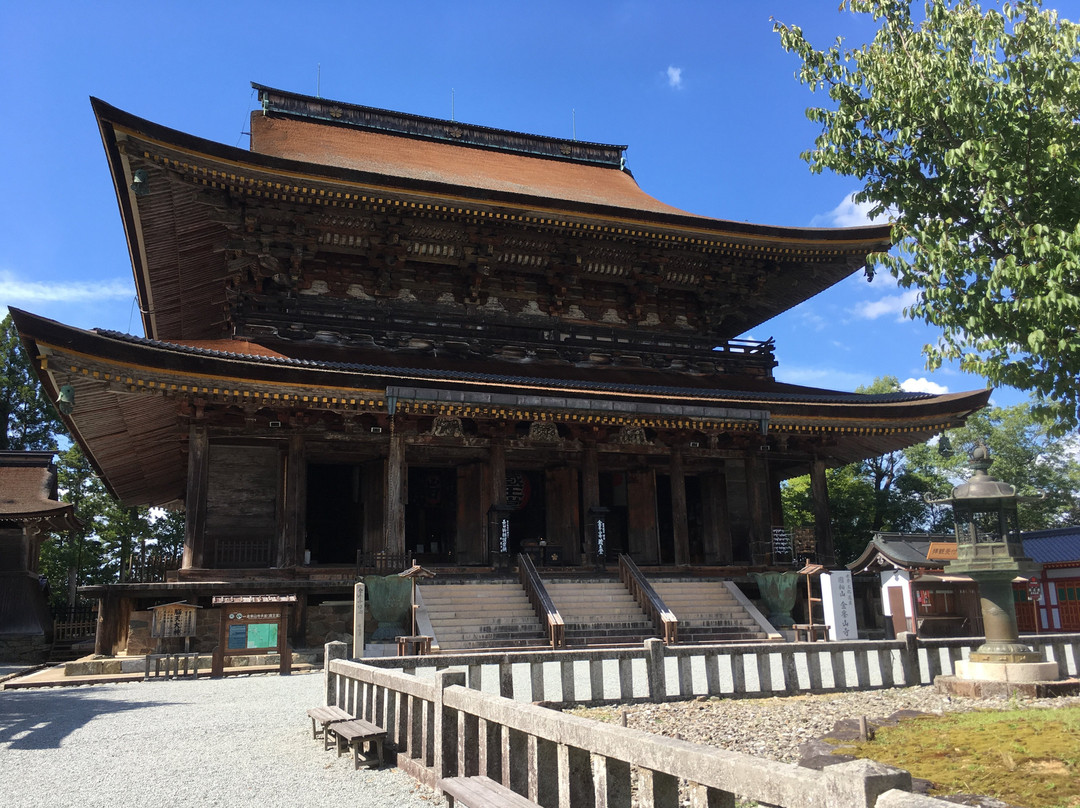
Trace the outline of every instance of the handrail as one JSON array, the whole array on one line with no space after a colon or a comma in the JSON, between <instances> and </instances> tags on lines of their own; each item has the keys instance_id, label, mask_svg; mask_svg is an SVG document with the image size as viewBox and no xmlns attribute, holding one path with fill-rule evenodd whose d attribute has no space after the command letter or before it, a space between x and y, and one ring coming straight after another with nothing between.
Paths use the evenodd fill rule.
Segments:
<instances>
[{"instance_id":1,"label":"handrail","mask_svg":"<svg viewBox=\"0 0 1080 808\"><path fill-rule=\"evenodd\" d=\"M528 597L542 624L546 624L551 646L554 650L565 646L565 624L561 615L555 606L541 580L530 557L523 553L518 553L518 559L519 577Z\"/></svg>"},{"instance_id":2,"label":"handrail","mask_svg":"<svg viewBox=\"0 0 1080 808\"><path fill-rule=\"evenodd\" d=\"M620 579L635 600L660 631L665 645L675 644L678 639L678 619L668 608L658 594L640 571L634 561L627 554L619 554L619 569Z\"/></svg>"}]
</instances>

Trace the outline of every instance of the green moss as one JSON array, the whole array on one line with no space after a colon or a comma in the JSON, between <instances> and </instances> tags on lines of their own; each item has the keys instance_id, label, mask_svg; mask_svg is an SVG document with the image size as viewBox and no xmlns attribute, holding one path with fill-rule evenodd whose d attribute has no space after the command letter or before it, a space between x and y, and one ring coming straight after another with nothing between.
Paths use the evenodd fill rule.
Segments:
<instances>
[{"instance_id":1,"label":"green moss","mask_svg":"<svg viewBox=\"0 0 1080 808\"><path fill-rule=\"evenodd\" d=\"M878 728L874 740L836 748L837 752L874 760L907 769L914 777L930 780L934 794L970 793L987 795L1028 808L1075 808L1080 805L1080 707L1053 709L971 712L905 719L898 726Z\"/></svg>"}]
</instances>

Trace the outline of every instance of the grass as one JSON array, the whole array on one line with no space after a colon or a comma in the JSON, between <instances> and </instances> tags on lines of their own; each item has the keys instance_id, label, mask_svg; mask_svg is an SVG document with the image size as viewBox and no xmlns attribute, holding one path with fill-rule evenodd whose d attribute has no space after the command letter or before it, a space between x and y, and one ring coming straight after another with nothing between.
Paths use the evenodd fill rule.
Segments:
<instances>
[{"instance_id":1,"label":"grass","mask_svg":"<svg viewBox=\"0 0 1080 808\"><path fill-rule=\"evenodd\" d=\"M906 769L915 777L931 781L934 795L962 793L988 795L1025 808L1080 808L1080 706L1058 708L954 713L938 716L925 716L903 720L897 726L878 728L874 740L838 747L836 752L871 759Z\"/></svg>"}]
</instances>

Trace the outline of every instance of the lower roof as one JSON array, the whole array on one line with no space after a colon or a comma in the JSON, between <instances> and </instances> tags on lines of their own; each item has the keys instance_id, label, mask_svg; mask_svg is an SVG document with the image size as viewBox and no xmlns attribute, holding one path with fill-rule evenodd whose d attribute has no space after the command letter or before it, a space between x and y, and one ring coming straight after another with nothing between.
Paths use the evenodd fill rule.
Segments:
<instances>
[{"instance_id":1,"label":"lower roof","mask_svg":"<svg viewBox=\"0 0 1080 808\"><path fill-rule=\"evenodd\" d=\"M494 362L447 362L436 358L354 353L355 362L292 356L247 342L169 343L103 331L84 331L13 309L13 319L50 395L55 396L62 384L72 384L76 398L75 410L62 418L115 495L132 504L160 504L182 496L186 475L186 436L177 427L178 399L196 397L209 402L281 409L322 409L343 412L443 414L573 423L634 424L681 430L756 430L795 435L828 434L833 463L846 463L909 446L962 423L964 417L986 405L990 390L936 396L919 393L866 395L788 385L765 378L728 374L701 375L634 368L578 368L540 363L516 365L512 374Z\"/></svg>"}]
</instances>

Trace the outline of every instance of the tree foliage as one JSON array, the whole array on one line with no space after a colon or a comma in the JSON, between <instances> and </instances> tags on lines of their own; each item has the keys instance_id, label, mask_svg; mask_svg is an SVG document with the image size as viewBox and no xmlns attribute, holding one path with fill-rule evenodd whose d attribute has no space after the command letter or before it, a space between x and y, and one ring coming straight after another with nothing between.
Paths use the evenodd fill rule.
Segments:
<instances>
[{"instance_id":1,"label":"tree foliage","mask_svg":"<svg viewBox=\"0 0 1080 808\"><path fill-rule=\"evenodd\" d=\"M43 394L23 349L10 315L6 315L0 323L0 428L0 451L57 449L56 435L64 432L52 404Z\"/></svg>"},{"instance_id":2,"label":"tree foliage","mask_svg":"<svg viewBox=\"0 0 1080 808\"><path fill-rule=\"evenodd\" d=\"M826 49L815 50L796 25L775 24L783 47L803 60L797 76L806 86L828 94L829 105L807 109L808 118L822 126L813 148L802 155L814 172L829 170L859 179L864 185L854 199L871 204L871 214L892 216L895 251L870 256L868 274L880 267L891 272L902 286L921 290L908 314L942 329L938 344L924 347L931 368L950 358L994 383L1036 392L1067 428L1080 422L1080 136L1080 28L1033 0L1007 3L984 12L976 0L927 0L920 20L913 13L911 0L844 0L841 7L869 15L880 25L872 43L847 48L840 39Z\"/></svg>"}]
</instances>

